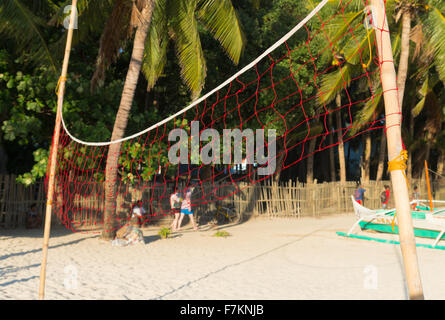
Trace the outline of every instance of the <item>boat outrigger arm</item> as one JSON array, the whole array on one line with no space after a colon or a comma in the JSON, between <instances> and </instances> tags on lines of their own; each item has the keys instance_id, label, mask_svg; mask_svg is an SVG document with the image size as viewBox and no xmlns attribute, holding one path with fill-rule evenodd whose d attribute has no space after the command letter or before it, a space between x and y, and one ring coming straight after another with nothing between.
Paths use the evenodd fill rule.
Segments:
<instances>
[{"instance_id":1,"label":"boat outrigger arm","mask_svg":"<svg viewBox=\"0 0 445 320\"><path fill-rule=\"evenodd\" d=\"M386 210L378 212L376 210L372 210L360 205L354 198L355 197L351 196L353 203L354 211L357 218L358 219L350 229L347 234L349 236L357 226L359 226L360 222L364 221L366 219L372 219L376 218L380 216L384 216L389 213L395 212L395 209Z\"/></svg>"},{"instance_id":2,"label":"boat outrigger arm","mask_svg":"<svg viewBox=\"0 0 445 320\"><path fill-rule=\"evenodd\" d=\"M398 230L397 223L393 224L398 217L394 217L396 209L380 210L371 210L361 205L351 196L354 210L357 220L347 233L337 232L337 235L355 238L395 244L399 244L399 241L388 240L353 234L358 226L364 230L373 230L385 233L392 233L397 234ZM436 209L432 212L429 207L425 204L430 202L427 200L415 200L410 203L416 205L416 211L412 211L414 231L415 235L419 237L430 238L434 239L431 245L428 244L416 243L416 246L445 250L445 246L438 246L439 241L444 238L445 230L445 208ZM439 204L445 202L435 200L434 202Z\"/></svg>"}]
</instances>

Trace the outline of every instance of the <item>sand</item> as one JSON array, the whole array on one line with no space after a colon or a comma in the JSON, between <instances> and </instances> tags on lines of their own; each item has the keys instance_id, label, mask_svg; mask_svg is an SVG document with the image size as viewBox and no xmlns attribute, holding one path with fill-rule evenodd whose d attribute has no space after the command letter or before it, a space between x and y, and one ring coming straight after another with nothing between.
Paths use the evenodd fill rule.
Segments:
<instances>
[{"instance_id":1,"label":"sand","mask_svg":"<svg viewBox=\"0 0 445 320\"><path fill-rule=\"evenodd\" d=\"M336 231L347 231L355 219L351 213L322 218L280 219L255 219L239 225L222 228L232 235L226 238L213 237L215 230L201 225L202 231L194 232L189 225L180 233L175 233L171 239L162 240L156 235L160 227L150 227L143 230L146 244L132 247L113 247L110 243L99 241L97 234L86 234L74 233L59 227L52 230L49 248L45 299L183 299L187 300L204 299L407 299L401 254L399 246L336 236ZM11 230L0 230L0 299L37 299L42 251L42 230L15 229ZM418 247L418 254L422 280L426 299L445 299L445 251ZM397 237L389 235L390 240Z\"/></svg>"}]
</instances>

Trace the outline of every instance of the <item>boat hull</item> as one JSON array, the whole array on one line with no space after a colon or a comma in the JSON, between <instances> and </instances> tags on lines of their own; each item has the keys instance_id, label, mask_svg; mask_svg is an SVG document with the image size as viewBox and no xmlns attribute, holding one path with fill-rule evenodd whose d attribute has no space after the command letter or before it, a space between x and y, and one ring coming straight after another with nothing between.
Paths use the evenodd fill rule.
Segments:
<instances>
[{"instance_id":1,"label":"boat hull","mask_svg":"<svg viewBox=\"0 0 445 320\"><path fill-rule=\"evenodd\" d=\"M385 233L399 234L399 230L396 224L393 229L391 224L378 223L367 221L362 221L358 224L362 230L372 230L380 232ZM429 238L436 239L439 235L441 231L439 230L434 230L422 228L418 228L414 227L414 234L416 237ZM445 234L440 238L441 239L445 239Z\"/></svg>"}]
</instances>

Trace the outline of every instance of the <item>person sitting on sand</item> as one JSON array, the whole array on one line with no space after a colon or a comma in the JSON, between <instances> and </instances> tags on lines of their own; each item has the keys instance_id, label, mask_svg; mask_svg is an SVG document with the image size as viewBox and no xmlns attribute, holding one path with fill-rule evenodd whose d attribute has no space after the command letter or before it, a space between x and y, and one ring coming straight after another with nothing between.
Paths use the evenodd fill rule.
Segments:
<instances>
[{"instance_id":1,"label":"person sitting on sand","mask_svg":"<svg viewBox=\"0 0 445 320\"><path fill-rule=\"evenodd\" d=\"M172 231L176 231L178 227L178 225L180 214L182 202L183 201L181 193L179 191L175 191L170 197L170 205L173 211L174 215L174 219L171 225Z\"/></svg>"},{"instance_id":2,"label":"person sitting on sand","mask_svg":"<svg viewBox=\"0 0 445 320\"><path fill-rule=\"evenodd\" d=\"M186 191L185 189L184 199L181 206L181 211L180 218L179 218L177 231L179 231L181 227L182 222L185 215L188 215L192 223L194 231L198 231L198 227L195 221L193 214L194 213L191 206L191 201L192 193L194 189L193 187L187 187Z\"/></svg>"},{"instance_id":3,"label":"person sitting on sand","mask_svg":"<svg viewBox=\"0 0 445 320\"><path fill-rule=\"evenodd\" d=\"M142 243L145 244L142 232L137 226L139 221L137 216L133 216L130 220L129 224L122 227L116 232L116 236L112 243L113 245L120 246L124 246Z\"/></svg>"},{"instance_id":4,"label":"person sitting on sand","mask_svg":"<svg viewBox=\"0 0 445 320\"><path fill-rule=\"evenodd\" d=\"M37 209L36 204L32 204L30 208L30 210L27 215L26 224L26 228L36 228L40 227L42 222L42 218L38 212L37 213Z\"/></svg>"}]
</instances>

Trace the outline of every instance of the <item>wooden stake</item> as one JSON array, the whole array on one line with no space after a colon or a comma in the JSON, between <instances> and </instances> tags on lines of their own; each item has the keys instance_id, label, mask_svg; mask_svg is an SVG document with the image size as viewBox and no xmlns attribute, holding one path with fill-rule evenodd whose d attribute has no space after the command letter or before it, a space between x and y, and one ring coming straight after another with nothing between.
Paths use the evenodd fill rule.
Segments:
<instances>
[{"instance_id":1,"label":"wooden stake","mask_svg":"<svg viewBox=\"0 0 445 320\"><path fill-rule=\"evenodd\" d=\"M43 257L41 266L39 290L38 296L39 300L43 300L44 296L46 272L47 257L49 240L51 223L52 207L54 188L56 163L59 141L61 125L61 117L65 85L72 40L75 19L77 12L77 0L72 0L72 6L66 44L65 54L63 63L61 76L59 80L58 95L58 99L56 119L53 140L50 157L50 163L47 198L45 217L44 235L42 253Z\"/></svg>"},{"instance_id":2,"label":"wooden stake","mask_svg":"<svg viewBox=\"0 0 445 320\"><path fill-rule=\"evenodd\" d=\"M390 36L385 10L384 4L382 0L371 0L372 19L375 30L376 41L378 49L379 59L381 66L381 79L384 96L386 120L386 127L388 151L388 158L392 160L398 157L403 149L402 147L401 128L401 119L396 80L396 76L392 52ZM407 182L403 171L399 169L390 172L393 189L398 222L400 243L404 264L408 291L410 299L424 299L418 263L409 198Z\"/></svg>"},{"instance_id":3,"label":"wooden stake","mask_svg":"<svg viewBox=\"0 0 445 320\"><path fill-rule=\"evenodd\" d=\"M429 200L430 204L430 208L432 212L433 210L433 206L431 192L429 177L428 169L427 165L427 161L425 159L425 167L426 179L428 191Z\"/></svg>"}]
</instances>

